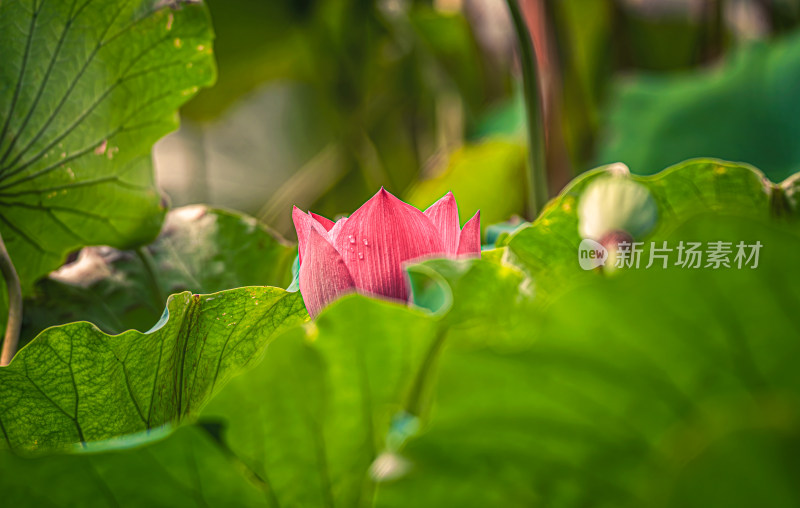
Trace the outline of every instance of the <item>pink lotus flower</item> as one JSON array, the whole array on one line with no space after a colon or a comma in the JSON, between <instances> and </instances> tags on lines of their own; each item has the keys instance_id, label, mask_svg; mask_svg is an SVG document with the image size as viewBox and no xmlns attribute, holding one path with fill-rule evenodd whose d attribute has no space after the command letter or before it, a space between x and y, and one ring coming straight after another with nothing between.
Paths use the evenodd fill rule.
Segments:
<instances>
[{"instance_id":1,"label":"pink lotus flower","mask_svg":"<svg viewBox=\"0 0 800 508\"><path fill-rule=\"evenodd\" d=\"M397 198L382 188L379 192L352 214L335 222L314 213L305 213L294 206L293 219L298 238L300 262L299 285L307 309L312 317L316 316L325 305L346 293L355 292L402 301L408 300L408 286L402 264L409 261L433 257L480 257L480 232L479 211L461 230L455 198L450 192L423 212Z\"/></svg>"}]
</instances>

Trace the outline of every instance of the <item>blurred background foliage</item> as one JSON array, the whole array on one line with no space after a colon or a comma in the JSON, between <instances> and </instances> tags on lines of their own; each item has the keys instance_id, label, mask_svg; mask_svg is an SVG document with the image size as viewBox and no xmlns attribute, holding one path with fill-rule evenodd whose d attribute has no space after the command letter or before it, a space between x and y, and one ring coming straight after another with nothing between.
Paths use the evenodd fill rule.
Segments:
<instances>
[{"instance_id":1,"label":"blurred background foliage","mask_svg":"<svg viewBox=\"0 0 800 508\"><path fill-rule=\"evenodd\" d=\"M183 127L156 146L157 178L175 206L201 202L248 212L288 237L294 236L289 210L292 204L333 217L351 212L382 186L423 208L449 189L456 191L464 222L479 208L485 211L484 225L526 212L524 112L514 36L505 0L207 0L215 27L219 82L193 99L182 109ZM752 163L776 181L800 169L800 150L794 141L800 131L800 36L792 35L800 20L799 0L529 0L521 2L538 59L546 123L550 190L552 196L573 176L605 162L622 161L635 173L650 174L690 157L709 156Z\"/></svg>"}]
</instances>

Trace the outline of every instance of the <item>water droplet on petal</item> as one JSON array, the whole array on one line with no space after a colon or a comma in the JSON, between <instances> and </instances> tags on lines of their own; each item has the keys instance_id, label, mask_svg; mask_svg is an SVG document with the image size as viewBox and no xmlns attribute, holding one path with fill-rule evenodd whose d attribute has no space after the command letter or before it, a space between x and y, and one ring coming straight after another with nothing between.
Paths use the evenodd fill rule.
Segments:
<instances>
[{"instance_id":1,"label":"water droplet on petal","mask_svg":"<svg viewBox=\"0 0 800 508\"><path fill-rule=\"evenodd\" d=\"M353 244L355 243L355 237L354 239L353 235L349 235L348 238L350 243Z\"/></svg>"},{"instance_id":2,"label":"water droplet on petal","mask_svg":"<svg viewBox=\"0 0 800 508\"><path fill-rule=\"evenodd\" d=\"M354 252L354 247L350 247L350 251L353 252Z\"/></svg>"},{"instance_id":3,"label":"water droplet on petal","mask_svg":"<svg viewBox=\"0 0 800 508\"><path fill-rule=\"evenodd\" d=\"M363 242L364 246L368 246L369 244L368 240L365 238L364 237Z\"/></svg>"},{"instance_id":4,"label":"water droplet on petal","mask_svg":"<svg viewBox=\"0 0 800 508\"><path fill-rule=\"evenodd\" d=\"M364 258L364 254L359 252L358 255L359 260L363 260Z\"/></svg>"}]
</instances>

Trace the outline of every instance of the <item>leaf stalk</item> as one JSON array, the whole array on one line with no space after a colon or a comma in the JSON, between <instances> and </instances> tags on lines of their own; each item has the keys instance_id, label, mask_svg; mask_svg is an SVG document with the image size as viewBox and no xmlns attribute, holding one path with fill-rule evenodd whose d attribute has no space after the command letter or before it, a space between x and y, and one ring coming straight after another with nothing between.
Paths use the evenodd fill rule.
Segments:
<instances>
[{"instance_id":1,"label":"leaf stalk","mask_svg":"<svg viewBox=\"0 0 800 508\"><path fill-rule=\"evenodd\" d=\"M442 323L440 323L435 337L414 380L411 388L406 406L406 410L409 414L420 417L425 409L424 404L424 397L426 388L431 380L433 367L443 348L447 329Z\"/></svg>"},{"instance_id":2,"label":"leaf stalk","mask_svg":"<svg viewBox=\"0 0 800 508\"><path fill-rule=\"evenodd\" d=\"M135 251L142 264L145 271L147 281L156 310L162 308L166 301L166 296L163 294L156 275L157 272L154 261L150 253L148 252L146 247L138 247Z\"/></svg>"},{"instance_id":3,"label":"leaf stalk","mask_svg":"<svg viewBox=\"0 0 800 508\"><path fill-rule=\"evenodd\" d=\"M518 0L506 0L510 13L518 45L525 103L528 144L528 169L526 173L528 190L528 209L529 219L534 220L546 204L548 196L546 158L546 148L543 105L538 73L538 65L531 37L521 10Z\"/></svg>"},{"instance_id":4,"label":"leaf stalk","mask_svg":"<svg viewBox=\"0 0 800 508\"><path fill-rule=\"evenodd\" d=\"M20 280L16 270L5 246L2 236L0 234L0 271L5 281L8 293L8 318L0 358L0 366L5 366L10 363L17 350L22 320L22 312L23 304Z\"/></svg>"}]
</instances>

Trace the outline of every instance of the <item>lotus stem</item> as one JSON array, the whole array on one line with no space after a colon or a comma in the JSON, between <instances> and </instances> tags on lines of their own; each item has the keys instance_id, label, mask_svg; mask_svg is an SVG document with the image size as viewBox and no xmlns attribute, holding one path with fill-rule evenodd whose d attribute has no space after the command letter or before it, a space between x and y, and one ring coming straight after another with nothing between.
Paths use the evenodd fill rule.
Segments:
<instances>
[{"instance_id":1,"label":"lotus stem","mask_svg":"<svg viewBox=\"0 0 800 508\"><path fill-rule=\"evenodd\" d=\"M0 236L0 270L5 281L8 293L8 316L2 348L2 352L0 355L0 366L4 366L8 365L15 354L17 349L22 320L22 312L23 304L20 280L12 261L8 253L1 235Z\"/></svg>"},{"instance_id":2,"label":"lotus stem","mask_svg":"<svg viewBox=\"0 0 800 508\"><path fill-rule=\"evenodd\" d=\"M518 43L520 63L521 67L527 126L528 148L528 169L527 173L528 199L528 213L531 220L536 218L543 208L547 201L548 193L546 167L546 148L542 98L538 78L538 65L533 47L533 43L519 4L518 0L506 0L510 13Z\"/></svg>"},{"instance_id":3,"label":"lotus stem","mask_svg":"<svg viewBox=\"0 0 800 508\"><path fill-rule=\"evenodd\" d=\"M162 292L156 274L157 272L154 261L151 255L147 250L146 247L138 247L135 251L142 264L145 271L147 281L156 310L159 309L166 303L166 297Z\"/></svg>"},{"instance_id":4,"label":"lotus stem","mask_svg":"<svg viewBox=\"0 0 800 508\"><path fill-rule=\"evenodd\" d=\"M406 412L419 418L425 410L424 403L424 397L426 388L431 380L431 372L435 363L443 348L446 335L446 328L440 324L437 334L426 355L415 378L411 388L406 406Z\"/></svg>"}]
</instances>

